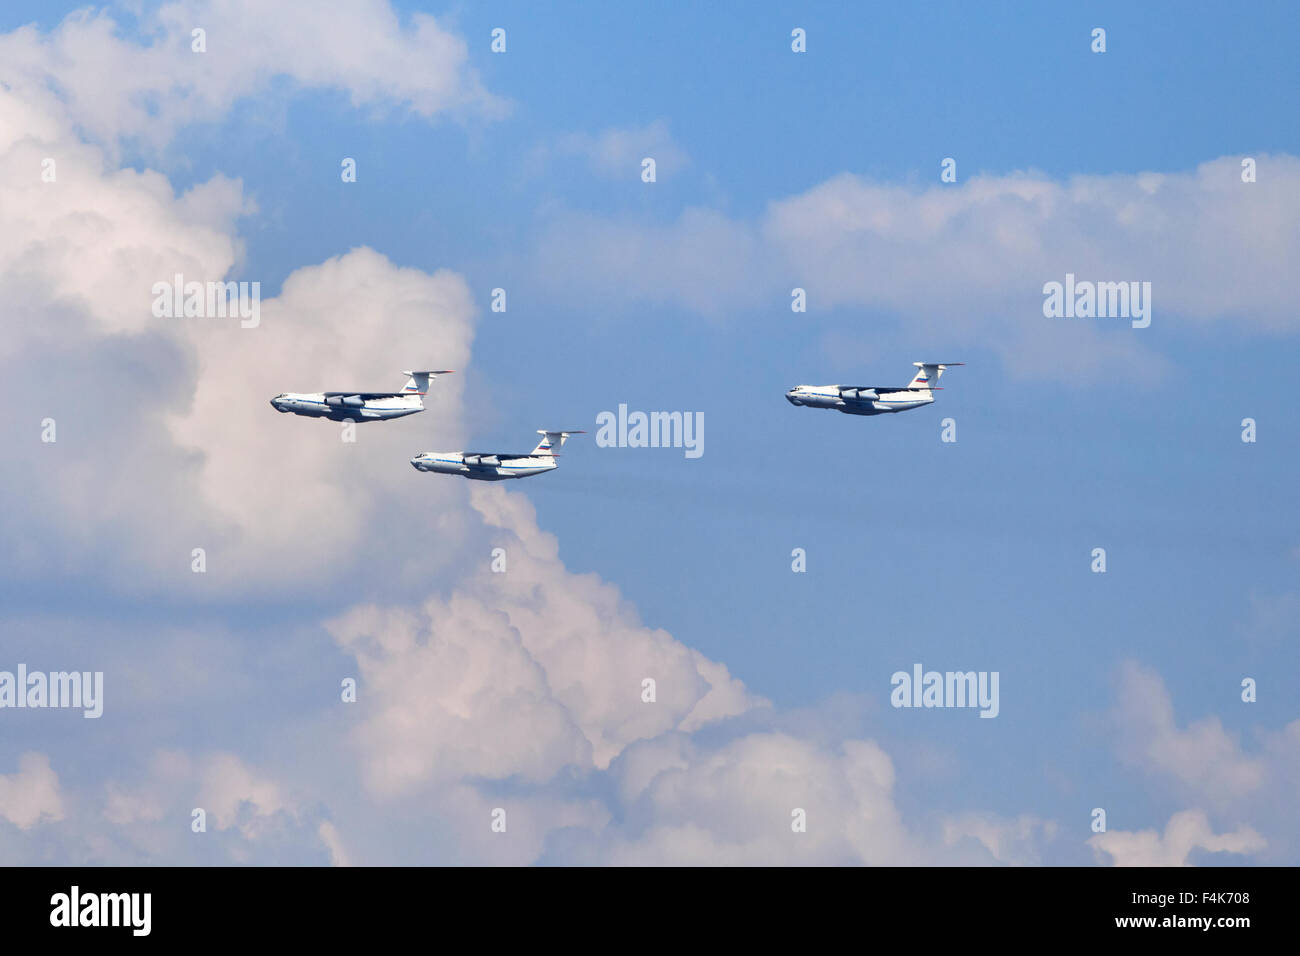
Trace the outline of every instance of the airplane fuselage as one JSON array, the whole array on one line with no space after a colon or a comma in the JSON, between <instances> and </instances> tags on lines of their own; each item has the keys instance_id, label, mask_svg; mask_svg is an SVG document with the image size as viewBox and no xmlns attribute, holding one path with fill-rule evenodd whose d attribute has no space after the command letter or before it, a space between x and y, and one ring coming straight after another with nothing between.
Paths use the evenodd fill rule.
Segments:
<instances>
[{"instance_id":1,"label":"airplane fuselage","mask_svg":"<svg viewBox=\"0 0 1300 956\"><path fill-rule=\"evenodd\" d=\"M358 393L283 393L270 400L270 404L279 412L311 417L322 417L337 421L349 420L360 421L389 419L401 417L422 411L424 407L419 394L367 398Z\"/></svg>"},{"instance_id":2,"label":"airplane fuselage","mask_svg":"<svg viewBox=\"0 0 1300 956\"><path fill-rule=\"evenodd\" d=\"M834 385L820 386L801 385L791 389L786 394L787 399L792 405L833 409L846 414L861 415L875 415L901 412L934 403L933 393L928 390L908 390L892 391L886 388L858 388Z\"/></svg>"},{"instance_id":3,"label":"airplane fuselage","mask_svg":"<svg viewBox=\"0 0 1300 956\"><path fill-rule=\"evenodd\" d=\"M411 463L417 470L459 476L474 480L494 481L527 477L555 469L558 464L552 455L506 455L487 453L459 453L425 452L411 459Z\"/></svg>"}]
</instances>

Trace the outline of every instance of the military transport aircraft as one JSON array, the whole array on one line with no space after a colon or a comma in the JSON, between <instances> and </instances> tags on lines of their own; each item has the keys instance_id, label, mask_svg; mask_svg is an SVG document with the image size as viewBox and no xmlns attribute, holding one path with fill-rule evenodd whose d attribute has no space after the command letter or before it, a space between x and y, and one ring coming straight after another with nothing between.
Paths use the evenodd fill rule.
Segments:
<instances>
[{"instance_id":1,"label":"military transport aircraft","mask_svg":"<svg viewBox=\"0 0 1300 956\"><path fill-rule=\"evenodd\" d=\"M835 409L843 413L857 415L874 415L904 411L934 403L933 393L944 370L965 363L931 363L913 362L918 371L909 384L902 387L830 385L822 386L798 385L786 392L786 399L793 405Z\"/></svg>"},{"instance_id":2,"label":"military transport aircraft","mask_svg":"<svg viewBox=\"0 0 1300 956\"><path fill-rule=\"evenodd\" d=\"M277 411L312 417L324 417L338 421L346 420L359 421L391 419L413 414L425 410L421 399L427 392L430 379L440 375L451 374L451 370L433 371L403 371L410 377L400 392L329 391L320 393L281 393L269 401Z\"/></svg>"},{"instance_id":3,"label":"military transport aircraft","mask_svg":"<svg viewBox=\"0 0 1300 956\"><path fill-rule=\"evenodd\" d=\"M556 446L561 447L570 435L586 433L581 431L557 431L537 430L544 437L531 452L525 454L460 452L425 452L411 459L411 463L417 470L461 476L469 479L492 481L528 477L558 468Z\"/></svg>"}]
</instances>

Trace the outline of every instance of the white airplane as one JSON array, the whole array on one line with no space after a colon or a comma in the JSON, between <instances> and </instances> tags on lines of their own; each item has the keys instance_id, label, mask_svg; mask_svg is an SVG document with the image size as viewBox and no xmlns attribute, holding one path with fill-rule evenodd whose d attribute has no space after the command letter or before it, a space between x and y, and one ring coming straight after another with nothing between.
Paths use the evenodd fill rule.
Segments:
<instances>
[{"instance_id":1,"label":"white airplane","mask_svg":"<svg viewBox=\"0 0 1300 956\"><path fill-rule=\"evenodd\" d=\"M555 431L537 430L544 437L529 454L458 452L425 452L411 459L411 463L417 470L462 476L469 479L492 481L528 477L558 468L556 446L561 447L570 435L586 433L581 431Z\"/></svg>"},{"instance_id":2,"label":"white airplane","mask_svg":"<svg viewBox=\"0 0 1300 956\"><path fill-rule=\"evenodd\" d=\"M904 411L934 403L933 391L939 388L936 384L944 370L965 363L931 363L913 362L918 369L910 384L900 387L827 385L823 386L798 385L786 393L787 400L793 405L835 409L843 413L857 415L874 415Z\"/></svg>"},{"instance_id":3,"label":"white airplane","mask_svg":"<svg viewBox=\"0 0 1300 956\"><path fill-rule=\"evenodd\" d=\"M311 417L324 417L339 421L350 419L356 421L391 419L424 411L422 397L427 393L430 379L439 375L452 374L451 370L433 371L403 371L410 377L400 392L331 391L319 393L282 393L270 400L271 406L281 413L291 413Z\"/></svg>"}]
</instances>

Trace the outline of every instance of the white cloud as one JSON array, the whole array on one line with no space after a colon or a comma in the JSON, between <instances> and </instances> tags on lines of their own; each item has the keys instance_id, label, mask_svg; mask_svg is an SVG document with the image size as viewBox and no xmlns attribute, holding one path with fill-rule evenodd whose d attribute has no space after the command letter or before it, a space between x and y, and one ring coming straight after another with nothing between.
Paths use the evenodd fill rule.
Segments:
<instances>
[{"instance_id":1,"label":"white cloud","mask_svg":"<svg viewBox=\"0 0 1300 956\"><path fill-rule=\"evenodd\" d=\"M510 560L507 574L480 573L475 583L485 605L504 610L528 650L546 670L552 691L574 715L593 745L595 765L602 767L631 740L654 735L672 728L690 729L767 703L751 694L722 666L683 646L664 630L644 627L614 588L593 574L571 575L559 560L557 538L537 528L535 511L528 499L496 487L478 485L471 490L471 504L487 523L514 537L503 542ZM654 678L658 695L655 704L641 703L642 680Z\"/></svg>"},{"instance_id":2,"label":"white cloud","mask_svg":"<svg viewBox=\"0 0 1300 956\"><path fill-rule=\"evenodd\" d=\"M269 776L259 772L232 753L216 753L205 758L198 770L200 785L197 799L219 830L235 828L247 839L255 839L279 812L297 816L296 805L286 796L280 784Z\"/></svg>"},{"instance_id":3,"label":"white cloud","mask_svg":"<svg viewBox=\"0 0 1300 956\"><path fill-rule=\"evenodd\" d=\"M65 139L46 142L23 140L0 149L0 174L6 182L5 201L0 207L0 276L11 299L23 306L25 321L16 321L0 356L31 340L73 331L84 321L92 332L129 334L158 329L161 323L151 312L153 284L181 273L201 281L221 279L238 264L243 248L232 232L233 220L255 208L244 197L241 183L219 175L178 198L162 173L109 169L101 150ZM42 159L54 159L55 182L41 181ZM0 98L0 115L12 116L13 99Z\"/></svg>"},{"instance_id":4,"label":"white cloud","mask_svg":"<svg viewBox=\"0 0 1300 956\"><path fill-rule=\"evenodd\" d=\"M1041 285L1073 271L1080 279L1152 281L1156 316L1197 320L1246 317L1273 328L1296 328L1295 296L1285 265L1298 249L1294 223L1300 214L1300 160L1286 155L1257 157L1266 174L1256 183L1242 184L1238 157L1222 157L1187 172L1072 176L1061 183L1033 173L973 177L962 185L921 188L873 183L845 173L770 208L762 230L827 304L878 305L904 310L944 308L943 322L977 321L980 313L1008 303L1032 306L1023 317L1043 322Z\"/></svg>"},{"instance_id":5,"label":"white cloud","mask_svg":"<svg viewBox=\"0 0 1300 956\"><path fill-rule=\"evenodd\" d=\"M1196 849L1214 853L1252 854L1265 848L1267 842L1249 826L1243 826L1231 832L1214 834L1204 811L1186 810L1174 814L1167 823L1163 835L1151 829L1138 832L1112 831L1093 835L1088 841L1100 862L1105 862L1108 856L1114 866L1137 866L1156 867L1189 865L1188 858Z\"/></svg>"},{"instance_id":6,"label":"white cloud","mask_svg":"<svg viewBox=\"0 0 1300 956\"><path fill-rule=\"evenodd\" d=\"M1212 716L1193 722L1184 729L1177 727L1171 698L1159 674L1133 661L1126 661L1121 669L1118 697L1113 716L1119 731L1120 753L1130 764L1171 777L1188 792L1222 806L1253 793L1264 785L1267 774L1264 760L1244 754L1237 740L1225 730L1218 717Z\"/></svg>"},{"instance_id":7,"label":"white cloud","mask_svg":"<svg viewBox=\"0 0 1300 956\"><path fill-rule=\"evenodd\" d=\"M110 779L105 786L100 816L112 827L95 826L84 820L64 829L62 836L67 853L106 864L153 861L228 862L275 861L280 847L292 846L299 860L346 860L337 831L294 795L298 787L283 770L264 769L227 750L193 754L179 749L155 749L144 767L125 782ZM196 810L203 810L204 830L195 831Z\"/></svg>"},{"instance_id":8,"label":"white cloud","mask_svg":"<svg viewBox=\"0 0 1300 956\"><path fill-rule=\"evenodd\" d=\"M625 825L596 836L589 850L594 861L625 865L738 865L839 864L906 865L930 861L933 851L910 835L893 800L894 771L891 759L872 741L845 741L837 751L826 750L806 740L782 733L756 732L710 748L681 735L636 744L613 766L626 816ZM797 809L806 814L806 833L794 830Z\"/></svg>"},{"instance_id":9,"label":"white cloud","mask_svg":"<svg viewBox=\"0 0 1300 956\"><path fill-rule=\"evenodd\" d=\"M260 326L240 329L237 319L167 319L153 316L153 285L179 275L202 282L222 280L243 264L235 223L256 209L240 182L218 175L179 196L160 172L117 169L103 147L83 143L72 128L99 122L105 138L141 132L142 83L184 115L205 116L228 108L236 92L201 72L180 82L161 64L190 8L174 5L160 11L161 32L147 48L119 38L108 15L86 11L71 16L47 38L30 27L0 37L0 123L0 175L8 185L0 212L0 279L13 320L0 347L0 377L25 412L0 423L8 448L0 473L6 486L26 488L26 508L4 510L0 530L23 545L8 556L17 577L81 576L136 594L189 588L201 600L232 591L274 593L295 581L320 590L431 534L453 543L461 531L447 484L424 483L427 504L414 515L397 505L412 476L401 467L418 449L406 434L360 427L357 444L343 444L337 424L280 419L265 402L279 391L338 387L397 388L403 367L466 367L475 305L461 276L402 268L364 248L290 274L277 297L262 299ZM390 92L424 114L437 109L451 82L429 74L456 60L442 48L451 41L423 14L402 31L385 3L298 19L330 34L311 45L291 28L307 7L216 3L195 7L192 16L208 24L209 38L209 63L224 62L213 29L250 20L238 52L312 83L356 82L355 94L367 102ZM439 381L421 418L426 427L455 440L460 430L460 383ZM371 76L346 58L326 69L331 42L376 54ZM193 549L207 551L207 574L188 573ZM57 443L38 440L46 418L55 421ZM45 158L55 160L53 183L41 179ZM434 566L446 549L425 557ZM274 282L253 272L248 281Z\"/></svg>"},{"instance_id":10,"label":"white cloud","mask_svg":"<svg viewBox=\"0 0 1300 956\"><path fill-rule=\"evenodd\" d=\"M1151 281L1153 326L1156 330L1227 319L1267 332L1294 330L1300 320L1288 263L1300 257L1300 241L1292 225L1300 216L1300 159L1286 155L1259 156L1259 182L1241 183L1238 158L1223 156L1188 172L1073 176L1060 182L1035 173L976 176L955 185L918 186L877 183L846 173L773 204L757 219L733 219L711 209L689 208L669 224L636 224L566 211L555 214L536 248L537 275L567 296L576 288L612 303L670 303L718 317L749 309L788 309L792 287L805 287L811 312L841 308L896 315L909 334L998 348L1013 375L1095 381L1126 373L1147 380L1164 368L1151 336L1119 319L1051 319L1043 317L1043 285L1073 272L1081 281ZM870 319L876 336L892 328L893 321Z\"/></svg>"},{"instance_id":11,"label":"white cloud","mask_svg":"<svg viewBox=\"0 0 1300 956\"><path fill-rule=\"evenodd\" d=\"M204 457L195 481L200 500L212 510L226 558L208 562L211 574L223 560L229 569L214 583L247 588L250 576L281 587L285 578L327 577L335 567L380 561L395 549L423 557L426 572L440 556L420 543L440 539L444 554L459 538L459 519L443 513L460 489L428 481L418 484L408 462L431 433L455 442L462 434L461 376L442 377L431 385L417 432L376 423L357 425L355 443L344 443L340 424L277 414L266 403L277 392L333 388L396 389L403 383L402 368L465 368L469 361L475 304L463 278L444 269L433 274L396 266L374 251L363 248L290 274L278 297L263 302L261 326L249 330L178 320L198 360L192 401L167 418L178 448ZM413 510L406 499L418 487L422 507Z\"/></svg>"},{"instance_id":12,"label":"white cloud","mask_svg":"<svg viewBox=\"0 0 1300 956\"><path fill-rule=\"evenodd\" d=\"M318 833L322 842L326 845L329 852L331 865L338 867L347 867L353 865L336 827L330 821L323 821L318 828Z\"/></svg>"},{"instance_id":13,"label":"white cloud","mask_svg":"<svg viewBox=\"0 0 1300 956\"><path fill-rule=\"evenodd\" d=\"M1048 821L1029 815L1024 815L1008 820L992 814L971 812L951 817L943 821L943 838L946 845L953 846L966 839L972 839L982 845L996 861L1010 865L1032 866L1043 865L1042 852L1044 845L1055 839L1059 828L1054 821Z\"/></svg>"},{"instance_id":14,"label":"white cloud","mask_svg":"<svg viewBox=\"0 0 1300 956\"><path fill-rule=\"evenodd\" d=\"M424 118L451 111L499 115L503 103L485 91L468 64L468 50L462 39L443 29L432 16L416 12L404 26L387 0L361 0L324 11L310 0L287 0L270 5L251 0L184 0L159 7L141 18L140 41L129 37L109 12L87 8L73 13L47 35L30 25L0 37L0 81L48 114L66 113L69 122L93 140L112 147L118 139L137 139L158 148L187 123L220 119L239 99L268 87L273 78L286 77L301 88L342 90L356 106L401 106ZM192 51L192 30L206 30L206 53Z\"/></svg>"},{"instance_id":15,"label":"white cloud","mask_svg":"<svg viewBox=\"0 0 1300 956\"><path fill-rule=\"evenodd\" d=\"M424 506L413 511L402 502L413 487L408 459L423 449L407 430L359 424L355 443L345 443L339 424L279 416L266 402L278 392L351 387L377 389L400 387L403 367L465 367L469 358L474 305L462 277L398 268L371 250L361 249L291 274L278 297L263 300L261 326L242 330L233 319L156 319L132 341L111 336L118 299L88 299L80 310L47 304L47 314L67 331L38 328L27 348L0 361L8 386L23 396L30 414L0 424L11 449L0 468L7 485L28 487L28 509L7 509L0 522L8 534L27 543L15 570L19 574L80 573L132 592L183 589L199 599L233 591L273 593L294 582L319 590L361 568L377 569L394 551L422 556L423 565L405 570L412 579L452 557L449 546L460 539L465 516L447 507L461 489L427 481L419 486ZM435 382L420 418L426 431L457 441L462 430L458 375ZM41 443L39 423L47 417L56 421L58 443ZM191 551L205 549L207 573L190 574ZM111 245L102 254L87 252L84 262L115 258ZM146 267L133 273L137 283L153 282ZM101 333L87 328L90 316L104 319ZM436 537L446 546L435 550L419 545ZM48 477L35 485L23 477L39 471ZM52 287L46 303L63 295ZM106 313L92 303L111 301ZM66 386L51 392L51 378Z\"/></svg>"},{"instance_id":16,"label":"white cloud","mask_svg":"<svg viewBox=\"0 0 1300 956\"><path fill-rule=\"evenodd\" d=\"M663 119L641 126L607 128L596 134L576 133L560 137L552 149L543 149L538 158L544 161L552 152L558 157L583 157L595 172L607 178L632 182L640 182L643 158L655 159L657 177L678 172L689 165L689 158L683 148L674 141L667 123Z\"/></svg>"},{"instance_id":17,"label":"white cloud","mask_svg":"<svg viewBox=\"0 0 1300 956\"><path fill-rule=\"evenodd\" d=\"M0 775L0 817L23 830L27 830L42 822L56 822L63 819L64 812L58 777L52 768L48 756L38 753L27 753L20 756L17 772L7 775Z\"/></svg>"},{"instance_id":18,"label":"white cloud","mask_svg":"<svg viewBox=\"0 0 1300 956\"><path fill-rule=\"evenodd\" d=\"M158 750L151 756L144 778L127 785L112 780L106 785L103 816L115 825L152 824L168 819L185 818L187 828L193 808L203 808L209 830L234 830L247 839L256 839L278 812L297 817L299 806L286 795L284 784L229 752L216 752L195 757L180 750Z\"/></svg>"},{"instance_id":19,"label":"white cloud","mask_svg":"<svg viewBox=\"0 0 1300 956\"><path fill-rule=\"evenodd\" d=\"M1171 798L1205 804L1229 825L1240 827L1248 822L1269 839L1257 849L1268 852L1270 863L1291 860L1300 841L1300 822L1294 812L1294 795L1300 787L1300 720L1294 720L1275 732L1262 728L1255 731L1258 748L1249 754L1214 714L1179 727L1171 698L1159 674L1130 660L1121 667L1118 699L1110 714L1116 737L1118 754L1126 764L1168 786Z\"/></svg>"},{"instance_id":20,"label":"white cloud","mask_svg":"<svg viewBox=\"0 0 1300 956\"><path fill-rule=\"evenodd\" d=\"M664 631L642 626L614 588L592 575L571 575L559 560L556 538L539 530L528 499L498 487L473 487L470 501L489 526L505 532L493 542L506 550L508 571L493 574L484 562L446 599L430 598L417 614L403 609L356 608L329 626L338 643L357 657L361 675L358 704L366 716L355 737L372 789L385 795L468 776L546 781L566 767L603 768L632 741L734 715L762 703L729 675L725 667L680 644ZM642 680L656 680L657 702L642 702Z\"/></svg>"}]
</instances>

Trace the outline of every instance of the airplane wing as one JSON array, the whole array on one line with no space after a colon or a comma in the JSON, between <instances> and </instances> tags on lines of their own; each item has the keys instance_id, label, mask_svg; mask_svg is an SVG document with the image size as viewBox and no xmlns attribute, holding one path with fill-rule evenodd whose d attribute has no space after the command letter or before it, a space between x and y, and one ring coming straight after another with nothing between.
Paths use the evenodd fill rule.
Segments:
<instances>
[{"instance_id":1,"label":"airplane wing","mask_svg":"<svg viewBox=\"0 0 1300 956\"><path fill-rule=\"evenodd\" d=\"M927 387L895 386L838 386L842 389L847 389L855 391L869 391L878 393L912 391L923 391L942 390L941 386Z\"/></svg>"},{"instance_id":2,"label":"airplane wing","mask_svg":"<svg viewBox=\"0 0 1300 956\"><path fill-rule=\"evenodd\" d=\"M409 393L393 392L372 392L350 391L328 391L323 393L326 398L333 397L357 397L364 401L367 400L398 397Z\"/></svg>"},{"instance_id":3,"label":"airplane wing","mask_svg":"<svg viewBox=\"0 0 1300 956\"><path fill-rule=\"evenodd\" d=\"M507 462L535 457L530 454L504 454L463 452L462 463L467 467L473 469L489 469L498 467Z\"/></svg>"}]
</instances>

